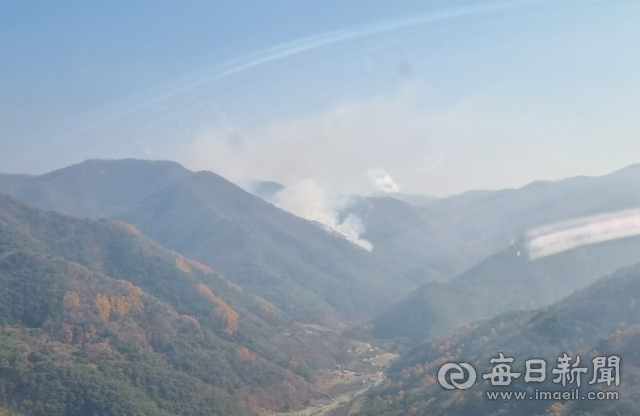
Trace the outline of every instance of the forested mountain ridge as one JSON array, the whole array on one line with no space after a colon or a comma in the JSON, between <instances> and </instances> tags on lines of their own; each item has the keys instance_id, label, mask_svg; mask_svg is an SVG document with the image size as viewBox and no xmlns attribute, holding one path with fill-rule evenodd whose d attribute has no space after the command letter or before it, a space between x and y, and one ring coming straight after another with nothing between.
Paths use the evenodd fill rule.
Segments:
<instances>
[{"instance_id":1,"label":"forested mountain ridge","mask_svg":"<svg viewBox=\"0 0 640 416\"><path fill-rule=\"evenodd\" d=\"M370 409L358 414L367 415L445 415L458 416L512 414L529 415L560 414L568 416L579 415L634 415L640 411L639 391L640 381L640 356L637 351L640 328L640 309L637 302L640 297L640 264L620 270L546 308L528 311L509 312L488 320L461 327L454 331L426 342L415 348L394 366L389 373L392 380L374 394L378 397ZM565 353L574 358L580 354L584 366L593 371L592 359L597 356L621 356L620 385L588 385L593 374L584 377L580 391L584 395L589 391L616 390L619 394L619 400L602 401L582 400L529 400L535 395L534 388L543 391L568 391L576 385L566 388L550 379L557 377L550 371L558 365L558 358ZM513 371L525 374L524 361L531 358L541 358L547 361L547 377L544 383L524 383L521 376L508 387L495 387L481 377L491 370L490 359L497 357L501 351L506 357L514 358ZM475 367L478 373L476 385L468 390L447 391L437 383L437 372L445 362L469 362ZM486 391L526 391L528 400L488 400Z\"/></svg>"},{"instance_id":2,"label":"forested mountain ridge","mask_svg":"<svg viewBox=\"0 0 640 416\"><path fill-rule=\"evenodd\" d=\"M377 261L371 254L341 237L327 232L317 225L279 209L211 172L191 172L172 162L156 162L136 160L101 161L92 160L41 176L0 175L0 189L37 206L81 217L122 219L135 225L143 232L164 246L208 265L248 290L265 298L299 321L314 322L336 327L342 326L341 320L364 320L417 286L411 280L395 273L393 269Z\"/></svg>"},{"instance_id":3,"label":"forested mountain ridge","mask_svg":"<svg viewBox=\"0 0 640 416\"><path fill-rule=\"evenodd\" d=\"M132 160L92 160L40 176L18 175L0 175L0 189L38 206L81 217L122 219L135 225L162 245L195 259L221 272L229 279L260 295L297 320L341 327L341 321L358 322L377 314L423 283L431 281L447 281L495 255L533 227L576 217L630 208L640 203L640 168L636 165L599 177L578 177L557 181L535 182L521 188L496 191L476 191L434 200L424 206L414 206L392 197L355 198L343 214L355 213L366 227L362 237L374 243L373 253L369 253L339 237L326 232L315 224L285 212L241 189L218 175L208 172L192 172L173 162ZM282 185L266 183L264 192L277 192ZM628 263L617 263L600 271L602 275Z\"/></svg>"},{"instance_id":4,"label":"forested mountain ridge","mask_svg":"<svg viewBox=\"0 0 640 416\"><path fill-rule=\"evenodd\" d=\"M367 230L361 235L375 244L371 253L307 220L291 215L211 172L192 172L172 162L93 160L42 176L0 175L0 188L35 205L81 217L75 218L36 209L8 196L1 196L0 276L3 280L0 301L6 369L19 384L5 380L12 401L5 407L27 414L55 414L63 408L82 413L81 404L68 397L80 395L93 404L92 410L106 414L197 414L198 405L207 414L249 414L242 401L255 407L282 410L299 406L319 394L310 383L317 369L335 367L337 356L348 353L335 332L327 331L322 337L299 322L344 328L344 323L358 323L382 311L365 330L379 338L405 337L409 346L479 319L492 318L503 312L545 306L622 266L640 261L640 238L634 237L588 246L534 261L528 260L519 238L529 228L560 220L628 208L640 201L640 169L636 166L599 178L576 178L550 183L535 183L516 190L474 192L417 206L389 197L356 198L350 209L362 219ZM79 383L52 386L53 397L66 397L52 408L34 400L34 386L27 383L42 369L44 380L66 377ZM511 329L519 328L532 318L527 311L495 317ZM110 391L111 399L102 402L77 386L83 383ZM192 396L156 381L158 377L178 380L197 394ZM439 280L425 285L394 304L404 294L426 280ZM100 408L118 402L129 410ZM174 391L167 402L158 390ZM630 350L633 343L631 335L623 339ZM220 411L216 403L231 407ZM211 403L204 396L217 397Z\"/></svg>"},{"instance_id":5,"label":"forested mountain ridge","mask_svg":"<svg viewBox=\"0 0 640 416\"><path fill-rule=\"evenodd\" d=\"M250 291L261 295L297 320L334 326L336 317L353 319L373 313L414 286L412 282L394 274L392 270L377 262L372 254L341 237L327 232L316 224L288 213L244 191L211 172L197 172L140 201L134 208L123 213L119 217L138 226L153 239L168 247L214 267L226 276Z\"/></svg>"},{"instance_id":6,"label":"forested mountain ridge","mask_svg":"<svg viewBox=\"0 0 640 416\"><path fill-rule=\"evenodd\" d=\"M83 220L33 208L11 197L0 194L0 380L4 407L31 415L204 415L255 414L242 403L246 401L258 407L281 409L300 405L317 394L306 380L311 380L313 368L333 366L337 346L329 337L319 338L298 325L266 300L248 293L205 266L161 247L127 223L104 220Z\"/></svg>"}]
</instances>

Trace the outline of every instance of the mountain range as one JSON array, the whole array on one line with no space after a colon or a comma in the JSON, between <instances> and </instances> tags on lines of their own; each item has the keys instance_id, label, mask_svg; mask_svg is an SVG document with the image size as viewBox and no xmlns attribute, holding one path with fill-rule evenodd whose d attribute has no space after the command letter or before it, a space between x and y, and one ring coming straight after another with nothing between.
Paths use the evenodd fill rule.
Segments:
<instances>
[{"instance_id":1,"label":"mountain range","mask_svg":"<svg viewBox=\"0 0 640 416\"><path fill-rule=\"evenodd\" d=\"M41 176L0 175L0 190L39 207L78 217L119 219L131 223L163 246L192 258L222 273L226 278L263 297L299 321L319 323L339 328L344 320L355 322L371 315L416 287L413 282L395 273L391 267L376 261L371 254L337 235L327 232L316 224L288 213L243 190L225 179L211 172L191 172L172 162L154 162L134 160L115 161L89 161Z\"/></svg>"},{"instance_id":2,"label":"mountain range","mask_svg":"<svg viewBox=\"0 0 640 416\"><path fill-rule=\"evenodd\" d=\"M637 348L640 337L640 309L637 304L640 294L640 263L613 273L545 308L535 310L507 312L492 319L463 326L448 334L434 338L417 346L392 367L388 383L374 393L375 397L368 409L356 414L363 416L374 415L498 415L502 414L586 416L603 415L634 415L640 413L640 355ZM511 371L526 374L525 361L533 358L547 361L545 382L540 383L526 383L522 375L507 387L493 385L482 376L492 372L490 360L499 356L500 352L507 358L513 358ZM577 380L563 387L553 370L558 368L559 360L565 353L570 357L572 366L580 355L582 364L574 367L585 367L588 372L583 377L578 400L536 399L536 391L565 392L576 388ZM477 369L477 383L467 390L445 390L437 381L439 368L447 362L467 362ZM620 356L619 385L594 382L595 357ZM487 392L524 392L525 400L489 400ZM588 392L614 392L619 395L617 400L589 400Z\"/></svg>"},{"instance_id":3,"label":"mountain range","mask_svg":"<svg viewBox=\"0 0 640 416\"><path fill-rule=\"evenodd\" d=\"M423 262L429 262L433 271L438 260L430 260L430 256L440 258L445 272L463 268L455 277L428 282L374 318L364 331L378 338L406 338L412 343L455 329L459 325L492 317L502 312L545 306L589 284L599 277L640 261L640 238L634 237L582 247L553 256L532 261L527 254L525 235L527 231L538 227L587 216L620 211L640 206L640 165L634 165L602 177L581 177L552 182L537 182L515 190L473 192L434 201L425 207L404 205L400 202L386 202L387 207L394 206L396 217L412 224L399 227L387 237L364 235L379 245L385 245L384 240L406 240L398 246L430 246L429 254L424 255ZM379 216L364 216L368 232L391 227ZM424 229L422 238L410 239Z\"/></svg>"},{"instance_id":4,"label":"mountain range","mask_svg":"<svg viewBox=\"0 0 640 416\"><path fill-rule=\"evenodd\" d=\"M522 188L496 191L473 191L445 198L398 194L350 196L336 217L355 216L363 224L360 237L373 243L370 252L318 223L294 215L274 205L271 196L287 187L277 183L255 182L250 193L213 172L193 172L172 161L92 160L42 175L0 175L0 412L28 415L141 415L252 414L300 409L326 394L317 377L353 359L353 338L392 346L407 354L389 370L386 382L372 389L360 406L364 414L548 414L636 414L636 400L600 404L594 410L577 403L498 404L476 399L487 392L481 388L449 395L434 383L436 366L446 361L465 360L481 368L499 351L519 356L571 354L625 353L630 382L621 391L634 395L633 381L640 364L636 354L638 318L635 306L640 267L640 236L586 246L536 260L528 258L525 235L529 230L567 220L628 209L640 206L640 164L600 177L580 177L552 182L535 182Z\"/></svg>"}]
</instances>

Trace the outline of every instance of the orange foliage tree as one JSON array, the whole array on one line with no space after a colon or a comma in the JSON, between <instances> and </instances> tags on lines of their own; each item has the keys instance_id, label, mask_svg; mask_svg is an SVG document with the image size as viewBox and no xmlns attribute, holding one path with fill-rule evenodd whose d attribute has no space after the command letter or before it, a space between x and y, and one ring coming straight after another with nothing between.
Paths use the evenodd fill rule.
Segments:
<instances>
[{"instance_id":1,"label":"orange foliage tree","mask_svg":"<svg viewBox=\"0 0 640 416\"><path fill-rule=\"evenodd\" d=\"M128 291L130 293L134 295L141 296L143 292L143 290L129 281L123 280L121 283L122 287Z\"/></svg>"},{"instance_id":2,"label":"orange foliage tree","mask_svg":"<svg viewBox=\"0 0 640 416\"><path fill-rule=\"evenodd\" d=\"M107 296L102 294L98 294L95 299L95 307L100 318L108 322L110 316L111 310L111 305Z\"/></svg>"},{"instance_id":3,"label":"orange foliage tree","mask_svg":"<svg viewBox=\"0 0 640 416\"><path fill-rule=\"evenodd\" d=\"M113 311L119 315L123 315L131 311L138 311L142 310L143 306L141 301L139 297L135 295L128 295L126 296L111 296L109 300Z\"/></svg>"},{"instance_id":4,"label":"orange foliage tree","mask_svg":"<svg viewBox=\"0 0 640 416\"><path fill-rule=\"evenodd\" d=\"M215 316L219 317L225 321L226 325L224 332L227 336L231 336L238 328L238 314L231 308L221 299L220 300L221 302L215 308L213 312Z\"/></svg>"},{"instance_id":5,"label":"orange foliage tree","mask_svg":"<svg viewBox=\"0 0 640 416\"><path fill-rule=\"evenodd\" d=\"M200 283L198 287L199 292L216 305L213 311L214 316L224 321L226 326L223 332L228 336L230 336L237 331L239 325L238 320L238 314L221 298L215 295L211 289L204 284Z\"/></svg>"},{"instance_id":6,"label":"orange foliage tree","mask_svg":"<svg viewBox=\"0 0 640 416\"><path fill-rule=\"evenodd\" d=\"M79 295L75 292L68 292L64 295L63 299L63 303L65 307L69 309L79 307L80 305L80 299Z\"/></svg>"},{"instance_id":7,"label":"orange foliage tree","mask_svg":"<svg viewBox=\"0 0 640 416\"><path fill-rule=\"evenodd\" d=\"M250 350L245 347L242 347L238 349L238 355L242 361L254 361L256 357Z\"/></svg>"}]
</instances>

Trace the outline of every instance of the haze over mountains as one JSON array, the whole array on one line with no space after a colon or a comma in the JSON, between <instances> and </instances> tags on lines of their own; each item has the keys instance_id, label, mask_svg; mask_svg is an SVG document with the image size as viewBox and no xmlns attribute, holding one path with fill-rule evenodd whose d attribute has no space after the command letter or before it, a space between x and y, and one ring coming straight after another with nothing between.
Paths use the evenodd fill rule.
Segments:
<instances>
[{"instance_id":1,"label":"haze over mountains","mask_svg":"<svg viewBox=\"0 0 640 416\"><path fill-rule=\"evenodd\" d=\"M373 335L382 338L403 337L415 342L446 333L461 325L493 317L503 312L536 308L547 305L591 283L597 279L620 268L640 261L640 237L633 237L579 248L553 256L532 261L527 258L525 247L518 243L484 260L447 283L434 282L426 284L373 319L367 330Z\"/></svg>"},{"instance_id":2,"label":"haze over mountains","mask_svg":"<svg viewBox=\"0 0 640 416\"><path fill-rule=\"evenodd\" d=\"M209 172L193 173L172 162L127 161L90 161L42 176L30 177L8 175L0 178L0 189L41 207L80 217L105 217L121 219L130 222L162 245L191 257L221 272L228 278L255 293L260 294L297 319L335 326L346 317L353 319L372 314L414 287L410 281L394 275L391 269L372 260L369 253L335 235L326 232L315 224L285 212L246 192L219 176Z\"/></svg>"},{"instance_id":3,"label":"haze over mountains","mask_svg":"<svg viewBox=\"0 0 640 416\"><path fill-rule=\"evenodd\" d=\"M412 206L413 211L429 226L428 240L437 242L430 249L432 257L453 257L449 264L455 265L459 274L487 257L505 249L523 236L525 232L533 228L586 216L640 207L640 165L634 165L601 177L578 177L552 182L538 181L521 188L495 191L474 191L436 200L426 206ZM364 237L374 239L367 233L380 223L379 219L370 222L363 216L367 232ZM409 217L405 212L395 218ZM407 227L405 233L415 228Z\"/></svg>"},{"instance_id":4,"label":"haze over mountains","mask_svg":"<svg viewBox=\"0 0 640 416\"><path fill-rule=\"evenodd\" d=\"M213 172L192 172L174 162L130 160L92 160L40 176L0 174L0 194L0 214L0 320L13 330L0 337L6 351L4 368L20 380L18 384L5 377L2 383L16 403L3 406L33 414L57 414L34 395L27 381L34 377L62 377L61 370L73 380L91 379L91 385L126 403L124 414L199 414L194 406L180 413L185 400L206 407L208 414L252 414L241 402L251 403L254 409L296 409L323 394L313 382L319 371L334 368L346 351L344 328L356 326L347 336L389 340L406 348L418 346L400 365L405 368L419 357L434 361L449 356L462 357L449 342L472 328L473 341L455 344L474 358L483 333L498 331L498 345L511 345L506 331L525 331L535 313L526 310L545 307L594 283L601 277L640 262L640 237L632 237L583 247L533 261L527 257L522 236L532 228L590 215L640 207L640 164L600 177L578 177L555 182L536 182L519 189L471 192L441 199L411 195L340 196L349 202L331 207L339 221L352 216L362 224L361 237L373 245L371 252L316 222L292 214L270 203L274 194L294 188L260 181L251 194ZM195 397L176 390L173 401L166 401L148 386L159 383L151 365L189 386ZM597 325L596 337L565 340L568 348L593 348L612 332L610 319L624 312L615 310ZM392 373L393 382L383 394L394 402L410 403L395 396L407 386L422 396L423 392L416 382L398 384L399 373ZM73 382L55 388L92 397L93 388L79 392ZM17 366L21 351L37 351L27 366ZM409 408L386 406L383 414L401 414ZM97 398L90 406L108 406L104 414L118 413ZM614 289L609 298L636 295ZM85 373L89 364L99 369L99 375ZM129 365L139 373L122 373L121 367ZM82 409L78 403L64 402L67 409ZM473 323L487 318L493 327ZM105 298L112 314L105 318ZM213 403L202 398L208 395L218 397ZM559 303L547 310L560 311ZM446 415L446 406L435 409ZM628 348L635 342L629 334Z\"/></svg>"},{"instance_id":5,"label":"haze over mountains","mask_svg":"<svg viewBox=\"0 0 640 416\"><path fill-rule=\"evenodd\" d=\"M380 398L359 415L451 415L466 416L510 414L535 415L552 414L589 416L594 415L634 415L640 412L639 390L640 358L637 347L640 340L640 309L637 303L640 295L640 263L618 271L548 307L536 310L505 313L489 320L462 327L455 331L419 345L394 366L391 372L393 382L375 392ZM556 377L551 371L558 363L558 358L566 353L575 360L576 355L581 355L581 367L586 367L589 373L583 377L580 390L581 396L586 396L588 391L618 391L620 400L533 400L536 391L568 391L576 387L575 381L564 388L562 384L551 382ZM497 357L499 352L510 358L514 358L513 371L525 373L524 361L533 358L544 358L547 363L545 383L525 383L522 376L507 387L495 387L481 377L491 370L490 359ZM447 391L436 383L438 369L445 362L470 362L478 372L476 385L468 390ZM591 361L595 356L621 356L620 385L587 384L592 379L594 367ZM486 391L517 391L526 393L525 400L487 400Z\"/></svg>"},{"instance_id":6,"label":"haze over mountains","mask_svg":"<svg viewBox=\"0 0 640 416\"><path fill-rule=\"evenodd\" d=\"M447 281L488 257L507 248L530 228L586 215L625 209L640 205L640 166L636 165L602 177L579 177L556 182L537 182L516 190L473 192L416 205L387 197L354 197L341 215L353 214L362 220L365 230L362 236L374 244L371 254L335 235L325 232L316 225L274 207L213 173L205 172L194 173L173 162L158 162L134 160L106 161L93 160L40 176L0 175L0 190L41 207L80 217L121 219L133 224L162 245L191 257L221 272L229 279L266 298L297 319L336 326L342 320L370 316L419 285L431 281ZM582 285L633 260L631 254L585 277ZM506 262L492 261L498 269L490 272L484 264L482 273L505 279ZM262 196L281 190L281 184L263 183ZM521 279L530 273L525 269L538 264L521 261L522 270L513 270ZM468 270L461 281L473 281L474 270ZM552 298L542 296L540 302L556 300ZM569 279L574 286L581 287L580 282Z\"/></svg>"},{"instance_id":7,"label":"haze over mountains","mask_svg":"<svg viewBox=\"0 0 640 416\"><path fill-rule=\"evenodd\" d=\"M640 206L640 165L633 165L607 175L596 177L577 177L556 181L537 181L518 189L511 189L496 191L474 191L436 201L419 210L428 218L437 218L443 228L457 236L460 240L485 246L484 250L493 253L519 238L529 229L549 224L595 214L634 208Z\"/></svg>"},{"instance_id":8,"label":"haze over mountains","mask_svg":"<svg viewBox=\"0 0 640 416\"><path fill-rule=\"evenodd\" d=\"M374 319L367 330L375 336L384 338L405 337L415 342L453 329L458 325L493 316L504 311L544 306L619 268L640 261L640 239L635 237L584 247L544 259L529 261L522 238L526 231L536 227L591 215L640 207L640 165L635 165L602 177L578 177L555 182L537 182L519 189L496 191L477 191L434 201L424 207L408 206L392 199L370 198L364 202L369 208L361 215L368 232L364 235L390 252L397 248L396 258L414 257L406 264L430 264L432 271L442 264L440 276L451 276L452 272L459 272L455 278L445 283L427 283ZM394 222L384 220L377 213L386 208L386 218L396 218ZM417 265L412 273L419 274L421 269Z\"/></svg>"}]
</instances>

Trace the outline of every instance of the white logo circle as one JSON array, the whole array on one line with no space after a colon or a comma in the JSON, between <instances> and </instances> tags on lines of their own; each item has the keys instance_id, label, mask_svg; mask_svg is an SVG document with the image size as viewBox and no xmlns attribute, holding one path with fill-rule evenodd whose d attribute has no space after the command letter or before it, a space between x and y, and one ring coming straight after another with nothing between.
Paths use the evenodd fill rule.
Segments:
<instances>
[{"instance_id":1,"label":"white logo circle","mask_svg":"<svg viewBox=\"0 0 640 416\"><path fill-rule=\"evenodd\" d=\"M438 381L442 387L449 390L456 389L465 390L470 388L475 384L477 375L475 370L469 363L446 363L438 370ZM447 380L447 374L449 374L449 380ZM460 382L466 379L466 381L460 383Z\"/></svg>"}]
</instances>

